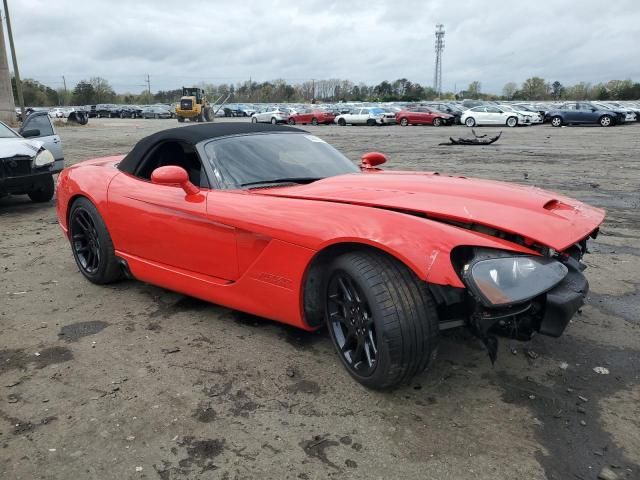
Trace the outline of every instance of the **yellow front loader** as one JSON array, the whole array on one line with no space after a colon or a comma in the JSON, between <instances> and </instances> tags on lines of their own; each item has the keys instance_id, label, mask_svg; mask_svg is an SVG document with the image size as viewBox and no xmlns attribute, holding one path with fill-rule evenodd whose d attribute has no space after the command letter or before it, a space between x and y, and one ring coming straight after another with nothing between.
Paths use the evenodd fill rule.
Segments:
<instances>
[{"instance_id":1,"label":"yellow front loader","mask_svg":"<svg viewBox=\"0 0 640 480\"><path fill-rule=\"evenodd\" d=\"M179 103L176 107L176 116L179 122L184 122L185 118L195 122L208 122L213 121L214 115L211 107L202 88L194 87L183 87L182 92L182 96Z\"/></svg>"}]
</instances>

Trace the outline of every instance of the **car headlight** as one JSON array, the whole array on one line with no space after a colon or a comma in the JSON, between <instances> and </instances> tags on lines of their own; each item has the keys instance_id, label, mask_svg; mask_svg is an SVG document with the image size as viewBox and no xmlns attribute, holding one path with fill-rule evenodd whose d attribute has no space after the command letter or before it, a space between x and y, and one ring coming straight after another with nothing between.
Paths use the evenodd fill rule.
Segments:
<instances>
[{"instance_id":1,"label":"car headlight","mask_svg":"<svg viewBox=\"0 0 640 480\"><path fill-rule=\"evenodd\" d=\"M515 256L511 257L483 258L465 265L463 269L463 279L474 295L486 306L505 306L527 301L549 290L558 284L566 275L568 271L567 267L558 261L550 258L529 256Z\"/></svg>"},{"instance_id":2,"label":"car headlight","mask_svg":"<svg viewBox=\"0 0 640 480\"><path fill-rule=\"evenodd\" d=\"M43 148L36 156L34 163L36 167L40 167L54 163L55 159L51 153L47 150Z\"/></svg>"}]
</instances>

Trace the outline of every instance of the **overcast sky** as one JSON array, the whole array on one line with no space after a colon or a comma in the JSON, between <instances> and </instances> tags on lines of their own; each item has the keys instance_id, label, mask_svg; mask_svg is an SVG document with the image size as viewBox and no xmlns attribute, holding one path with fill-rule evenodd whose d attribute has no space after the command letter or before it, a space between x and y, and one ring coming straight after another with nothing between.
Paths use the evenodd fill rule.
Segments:
<instances>
[{"instance_id":1,"label":"overcast sky","mask_svg":"<svg viewBox=\"0 0 640 480\"><path fill-rule=\"evenodd\" d=\"M593 82L630 78L640 82L640 0L474 1L438 2L417 1L245 0L174 1L160 0L8 0L21 74L25 78L34 78L55 88L61 87L64 74L71 89L79 80L101 75L109 80L117 92L139 92L145 88L146 73L150 75L152 91L175 88L203 81L210 83L234 83L252 78L258 82L282 77L294 84L309 79L338 78L372 84L404 77L427 86L433 84L434 44L434 25L443 22L446 30L443 64L443 90L464 89L473 80L481 81L483 92L500 93L505 82L520 82L534 75L568 84L583 80Z\"/></svg>"}]
</instances>

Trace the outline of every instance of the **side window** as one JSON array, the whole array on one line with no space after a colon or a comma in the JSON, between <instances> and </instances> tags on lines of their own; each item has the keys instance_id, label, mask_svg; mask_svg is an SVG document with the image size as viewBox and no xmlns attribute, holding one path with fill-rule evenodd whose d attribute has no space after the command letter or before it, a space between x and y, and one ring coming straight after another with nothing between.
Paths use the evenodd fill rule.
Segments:
<instances>
[{"instance_id":1,"label":"side window","mask_svg":"<svg viewBox=\"0 0 640 480\"><path fill-rule=\"evenodd\" d=\"M38 129L40 132L40 137L49 136L55 135L51 122L48 115L38 115L27 120L27 124L25 130L29 130Z\"/></svg>"},{"instance_id":2,"label":"side window","mask_svg":"<svg viewBox=\"0 0 640 480\"><path fill-rule=\"evenodd\" d=\"M176 142L166 142L159 145L146 155L133 175L145 180L149 181L154 170L159 167L172 165L181 167L185 169L189 176L189 180L195 185L205 188L209 188L209 184L202 164L195 149L189 145L183 144Z\"/></svg>"},{"instance_id":3,"label":"side window","mask_svg":"<svg viewBox=\"0 0 640 480\"><path fill-rule=\"evenodd\" d=\"M501 113L501 111L499 108L493 107L486 107L485 110L486 112L491 113Z\"/></svg>"}]
</instances>

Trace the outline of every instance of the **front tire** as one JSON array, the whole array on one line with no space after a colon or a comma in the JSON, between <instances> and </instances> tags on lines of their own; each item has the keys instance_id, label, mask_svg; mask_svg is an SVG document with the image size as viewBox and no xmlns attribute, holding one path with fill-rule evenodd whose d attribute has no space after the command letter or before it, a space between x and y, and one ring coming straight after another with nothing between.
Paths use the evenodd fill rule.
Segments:
<instances>
[{"instance_id":1,"label":"front tire","mask_svg":"<svg viewBox=\"0 0 640 480\"><path fill-rule=\"evenodd\" d=\"M508 117L506 121L506 126L513 128L517 126L518 124L518 120L517 118L512 116L513 117Z\"/></svg>"},{"instance_id":2,"label":"front tire","mask_svg":"<svg viewBox=\"0 0 640 480\"><path fill-rule=\"evenodd\" d=\"M474 127L476 124L476 122L474 118L472 117L468 117L465 121L465 125L468 127Z\"/></svg>"},{"instance_id":3,"label":"front tire","mask_svg":"<svg viewBox=\"0 0 640 480\"><path fill-rule=\"evenodd\" d=\"M258 121L256 117L255 116L251 118L251 122L254 123L258 123Z\"/></svg>"},{"instance_id":4,"label":"front tire","mask_svg":"<svg viewBox=\"0 0 640 480\"><path fill-rule=\"evenodd\" d=\"M313 119L312 117L311 123L313 126L317 126L319 124L318 119L314 117Z\"/></svg>"},{"instance_id":5,"label":"front tire","mask_svg":"<svg viewBox=\"0 0 640 480\"><path fill-rule=\"evenodd\" d=\"M368 119L366 123L366 125L371 127L372 126L376 126L376 121L373 119Z\"/></svg>"},{"instance_id":6,"label":"front tire","mask_svg":"<svg viewBox=\"0 0 640 480\"><path fill-rule=\"evenodd\" d=\"M409 124L408 119L406 118L402 118L400 121L400 125L403 126L408 126Z\"/></svg>"},{"instance_id":7,"label":"front tire","mask_svg":"<svg viewBox=\"0 0 640 480\"><path fill-rule=\"evenodd\" d=\"M179 123L183 123L185 120L186 119L182 116L179 115L178 114L177 119Z\"/></svg>"},{"instance_id":8,"label":"front tire","mask_svg":"<svg viewBox=\"0 0 640 480\"><path fill-rule=\"evenodd\" d=\"M288 124L294 126L292 125L296 125L296 123L295 119L291 118L290 119L289 117Z\"/></svg>"},{"instance_id":9,"label":"front tire","mask_svg":"<svg viewBox=\"0 0 640 480\"><path fill-rule=\"evenodd\" d=\"M442 125L442 119L438 117L437 117L435 118L434 118L432 123L434 127L435 126L438 127Z\"/></svg>"},{"instance_id":10,"label":"front tire","mask_svg":"<svg viewBox=\"0 0 640 480\"><path fill-rule=\"evenodd\" d=\"M603 115L599 120L599 124L603 127L608 127L612 126L613 122L612 117L611 117L608 115Z\"/></svg>"},{"instance_id":11,"label":"front tire","mask_svg":"<svg viewBox=\"0 0 640 480\"><path fill-rule=\"evenodd\" d=\"M121 278L122 272L115 255L115 251L112 241L105 224L97 209L87 198L81 197L72 204L69 216L69 234L73 255L80 272L91 282L97 284L111 283Z\"/></svg>"},{"instance_id":12,"label":"front tire","mask_svg":"<svg viewBox=\"0 0 640 480\"><path fill-rule=\"evenodd\" d=\"M345 254L335 259L329 268L325 292L326 320L333 343L344 366L353 378L368 388L386 389L408 381L417 374L423 371L436 356L439 332L438 319L433 300L424 283L406 266L383 253L359 251Z\"/></svg>"},{"instance_id":13,"label":"front tire","mask_svg":"<svg viewBox=\"0 0 640 480\"><path fill-rule=\"evenodd\" d=\"M562 118L559 116L554 116L553 118L552 116L551 122L550 122L553 127L561 127L563 124Z\"/></svg>"},{"instance_id":14,"label":"front tire","mask_svg":"<svg viewBox=\"0 0 640 480\"><path fill-rule=\"evenodd\" d=\"M273 125L277 125L278 122L276 118L274 117L272 117L271 120L270 124L271 123Z\"/></svg>"},{"instance_id":15,"label":"front tire","mask_svg":"<svg viewBox=\"0 0 640 480\"><path fill-rule=\"evenodd\" d=\"M29 198L35 203L40 203L49 202L53 198L55 189L54 181L52 175L49 175L43 183L36 189L29 192L28 193Z\"/></svg>"}]
</instances>

